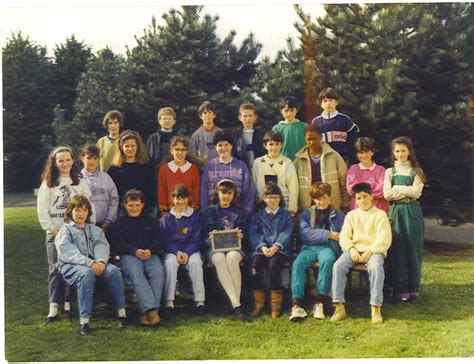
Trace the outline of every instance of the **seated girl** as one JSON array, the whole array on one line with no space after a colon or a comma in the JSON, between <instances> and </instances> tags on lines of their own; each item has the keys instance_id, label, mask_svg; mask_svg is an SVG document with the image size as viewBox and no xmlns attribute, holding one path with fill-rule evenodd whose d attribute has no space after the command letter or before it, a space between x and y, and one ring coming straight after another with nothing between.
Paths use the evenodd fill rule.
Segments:
<instances>
[{"instance_id":1,"label":"seated girl","mask_svg":"<svg viewBox=\"0 0 474 364\"><path fill-rule=\"evenodd\" d=\"M239 239L243 240L246 235L247 226L243 209L238 205L237 189L234 183L231 179L222 179L218 184L211 200L211 204L204 213L203 218L203 238L209 260L213 263L216 268L218 278L226 293L229 299L236 316L241 319L244 317L244 311L240 299L242 284L242 277L240 267L240 263L245 256L244 250L233 250L226 252L213 252L211 248L211 232L233 229L237 229Z\"/></svg>"},{"instance_id":2,"label":"seated girl","mask_svg":"<svg viewBox=\"0 0 474 364\"><path fill-rule=\"evenodd\" d=\"M159 241L159 226L157 221L149 215L143 213L145 198L142 191L132 189L125 194L123 205L126 215L120 217L110 226L108 236L115 253L120 255L122 273L131 283L139 304L142 314L140 321L144 326L155 326L161 321L158 312L160 305L164 283L164 270L159 255L161 248Z\"/></svg>"}]
</instances>

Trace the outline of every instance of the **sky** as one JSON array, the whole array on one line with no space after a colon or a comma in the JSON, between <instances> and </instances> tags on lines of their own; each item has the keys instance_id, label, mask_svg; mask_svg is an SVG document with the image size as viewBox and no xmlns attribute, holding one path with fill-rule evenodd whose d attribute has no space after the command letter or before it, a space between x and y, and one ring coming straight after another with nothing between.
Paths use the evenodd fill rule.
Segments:
<instances>
[{"instance_id":1,"label":"sky","mask_svg":"<svg viewBox=\"0 0 474 364\"><path fill-rule=\"evenodd\" d=\"M96 0L69 1L67 7L60 1L0 0L0 38L2 47L13 32L20 31L39 45L48 47L48 55L52 56L55 45L64 43L66 38L74 34L78 40L83 41L96 51L109 45L116 53L125 54L127 44L130 49L136 44L134 36L140 37L145 29L151 24L151 19L154 14L159 23L163 23L161 15L171 8L184 4L196 4L197 2L173 1L139 0L132 3L130 0L118 0L114 1ZM273 58L279 50L285 48L288 36L295 38L299 35L293 25L298 19L290 1L239 1L237 5L233 5L228 1L217 2L205 1L198 2L205 6L202 12L220 16L217 25L217 35L223 39L233 28L237 33L234 41L238 45L251 31L263 46L260 57L267 55ZM323 6L315 2L302 4L303 9L314 18L324 13Z\"/></svg>"}]
</instances>

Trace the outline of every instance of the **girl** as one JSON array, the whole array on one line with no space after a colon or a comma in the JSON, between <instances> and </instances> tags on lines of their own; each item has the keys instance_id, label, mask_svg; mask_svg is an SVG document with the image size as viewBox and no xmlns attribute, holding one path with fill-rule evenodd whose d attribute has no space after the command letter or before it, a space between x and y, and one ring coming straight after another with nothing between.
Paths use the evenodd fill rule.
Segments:
<instances>
[{"instance_id":1,"label":"girl","mask_svg":"<svg viewBox=\"0 0 474 364\"><path fill-rule=\"evenodd\" d=\"M252 218L250 224L250 241L254 250L252 260L253 274L252 281L255 307L251 315L256 316L260 314L264 307L265 300L264 281L264 269L268 267L270 278L272 318L280 317L284 291L281 282L281 269L283 265L291 256L291 240L293 228L293 223L291 213L284 208L284 200L280 189L275 183L271 183L266 186L263 196L263 201L266 206L255 214Z\"/></svg>"},{"instance_id":2,"label":"girl","mask_svg":"<svg viewBox=\"0 0 474 364\"><path fill-rule=\"evenodd\" d=\"M242 278L240 268L240 263L245 256L243 250L212 253L211 246L210 232L218 230L238 229L238 236L242 241L246 235L246 221L243 209L239 207L237 200L237 189L233 181L229 179L224 179L219 182L211 200L212 204L204 213L203 218L203 230L204 242L209 259L213 263L216 268L218 278L226 293L231 303L234 312L237 317L241 319L244 317L244 311L242 307L240 299L242 284Z\"/></svg>"},{"instance_id":3,"label":"girl","mask_svg":"<svg viewBox=\"0 0 474 364\"><path fill-rule=\"evenodd\" d=\"M54 240L64 222L65 212L71 197L75 195L84 195L91 199L91 192L85 180L81 179L81 175L77 167L74 162L72 152L69 147L62 146L55 148L49 155L42 176L42 183L39 189L37 201L37 208L38 218L42 229L46 231L46 248L48 260L48 276L49 312L47 317L42 323L48 324L54 321L58 318L58 305L64 301L65 295L65 287L64 282L57 268L57 252L54 244ZM65 301L64 304L65 311L69 311L70 307L69 301Z\"/></svg>"},{"instance_id":4,"label":"girl","mask_svg":"<svg viewBox=\"0 0 474 364\"><path fill-rule=\"evenodd\" d=\"M347 190L351 198L350 209L352 210L357 208L352 190L353 186L361 182L366 182L371 185L372 193L374 200L374 205L388 214L389 204L384 198L383 191L383 187L385 171L384 167L376 164L373 160L374 155L377 151L374 140L367 137L359 137L355 144L356 154L360 163L352 165L349 169L346 182Z\"/></svg>"},{"instance_id":5,"label":"girl","mask_svg":"<svg viewBox=\"0 0 474 364\"><path fill-rule=\"evenodd\" d=\"M392 285L394 302L402 301L414 303L418 300L421 275L421 267L423 254L424 234L424 221L420 205L418 201L421 195L426 178L417 159L411 140L407 137L398 137L391 142L392 157L395 166L386 170L383 188L385 198L391 202L389 217L393 222L393 238L392 247L387 258L387 282Z\"/></svg>"},{"instance_id":6,"label":"girl","mask_svg":"<svg viewBox=\"0 0 474 364\"><path fill-rule=\"evenodd\" d=\"M87 144L82 150L80 156L84 167L81 172L84 179L87 183L91 191L92 195L91 203L95 207L96 219L96 224L105 230L110 224L114 222L117 216L117 212L119 199L116 187L110 176L106 173L98 170L99 165L100 151L95 145Z\"/></svg>"},{"instance_id":7,"label":"girl","mask_svg":"<svg viewBox=\"0 0 474 364\"><path fill-rule=\"evenodd\" d=\"M159 170L158 179L158 199L160 212L161 216L169 212L173 204L172 191L177 184L184 184L190 192L189 203L192 208L199 209L199 183L200 179L199 172L199 165L196 159L188 154L189 142L186 138L179 136L174 136L171 141L170 155L166 157Z\"/></svg>"},{"instance_id":8,"label":"girl","mask_svg":"<svg viewBox=\"0 0 474 364\"><path fill-rule=\"evenodd\" d=\"M107 112L103 120L103 125L104 129L108 131L108 135L102 137L97 141L96 146L101 150L102 154L99 159L100 171L107 172L113 162L114 157L118 149L118 139L120 132L124 125L124 116L120 111L112 110Z\"/></svg>"},{"instance_id":9,"label":"girl","mask_svg":"<svg viewBox=\"0 0 474 364\"><path fill-rule=\"evenodd\" d=\"M155 204L153 197L153 167L148 163L149 159L145 149L141 138L139 134L131 130L127 130L119 135L119 150L115 155L113 164L108 171L108 173L114 182L117 188L120 200L120 205L123 205L123 200L126 192L131 189L141 190L145 194L146 202L144 212L149 213ZM123 215L122 210L119 215Z\"/></svg>"},{"instance_id":10,"label":"girl","mask_svg":"<svg viewBox=\"0 0 474 364\"><path fill-rule=\"evenodd\" d=\"M79 334L84 335L89 333L89 321L92 311L95 281L103 281L108 287L118 315L118 328L124 328L126 316L123 279L119 269L115 265L106 263L109 259L110 247L102 230L95 225L90 223L90 218L92 214L92 206L86 197L77 195L72 197L66 210L66 223L61 228L55 240L55 245L58 252L59 269L66 282L77 288L80 317L80 323Z\"/></svg>"},{"instance_id":11,"label":"girl","mask_svg":"<svg viewBox=\"0 0 474 364\"><path fill-rule=\"evenodd\" d=\"M158 222L151 216L142 214L145 204L144 192L131 189L125 195L123 204L127 215L119 217L115 223L111 225L109 233L109 240L115 251L120 255L121 269L123 274L131 283L138 300L142 314L140 321L143 325L154 326L160 322L159 310L164 283L164 268L158 255L161 250L159 243L159 229Z\"/></svg>"},{"instance_id":12,"label":"girl","mask_svg":"<svg viewBox=\"0 0 474 364\"><path fill-rule=\"evenodd\" d=\"M176 286L178 269L180 265L185 265L191 279L193 289L195 305L195 314L201 316L205 314L205 291L203 279L203 265L200 252L201 244L201 221L199 213L189 206L189 191L186 186L182 184L177 184L172 192L173 200L173 206L168 214L161 219L160 226L161 239L164 243L165 259L165 270L166 276L164 293L164 297L165 304L164 309L165 315L169 316L174 307L175 291Z\"/></svg>"}]
</instances>

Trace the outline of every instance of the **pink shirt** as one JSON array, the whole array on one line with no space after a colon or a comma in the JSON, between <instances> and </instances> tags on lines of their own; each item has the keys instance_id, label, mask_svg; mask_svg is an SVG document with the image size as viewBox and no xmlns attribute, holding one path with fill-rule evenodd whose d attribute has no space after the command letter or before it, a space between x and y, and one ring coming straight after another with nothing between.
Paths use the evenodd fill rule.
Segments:
<instances>
[{"instance_id":1,"label":"pink shirt","mask_svg":"<svg viewBox=\"0 0 474 364\"><path fill-rule=\"evenodd\" d=\"M357 208L354 197L351 193L353 186L358 183L365 182L370 184L372 189L372 195L374 198L374 205L378 208L383 210L388 213L389 207L389 203L384 198L383 191L383 187L385 171L384 167L374 163L370 168L363 167L361 163L350 166L347 175L346 186L351 199L350 204L350 209L352 210Z\"/></svg>"}]
</instances>

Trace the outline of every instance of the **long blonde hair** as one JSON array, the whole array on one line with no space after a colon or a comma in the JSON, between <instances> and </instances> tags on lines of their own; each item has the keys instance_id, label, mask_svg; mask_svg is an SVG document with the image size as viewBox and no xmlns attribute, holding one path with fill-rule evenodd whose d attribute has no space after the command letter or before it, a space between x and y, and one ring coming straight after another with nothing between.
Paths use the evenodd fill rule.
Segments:
<instances>
[{"instance_id":1,"label":"long blonde hair","mask_svg":"<svg viewBox=\"0 0 474 364\"><path fill-rule=\"evenodd\" d=\"M114 157L113 164L119 167L121 167L125 160L125 155L123 151L123 145L126 141L131 139L136 141L137 147L137 151L135 161L140 164L144 164L148 162L149 158L143 142L138 132L130 130L124 130L120 135L118 141L118 150Z\"/></svg>"}]
</instances>

